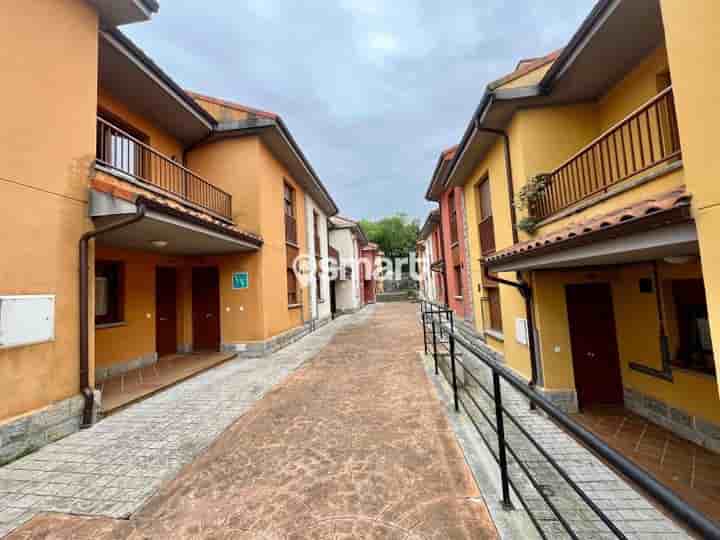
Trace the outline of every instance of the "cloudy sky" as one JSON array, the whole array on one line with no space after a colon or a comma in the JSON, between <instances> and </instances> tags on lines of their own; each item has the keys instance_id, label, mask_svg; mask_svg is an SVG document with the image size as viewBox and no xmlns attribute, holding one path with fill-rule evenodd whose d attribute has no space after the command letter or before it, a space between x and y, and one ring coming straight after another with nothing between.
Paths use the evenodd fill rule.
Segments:
<instances>
[{"instance_id":1,"label":"cloudy sky","mask_svg":"<svg viewBox=\"0 0 720 540\"><path fill-rule=\"evenodd\" d=\"M189 89L279 113L339 205L342 214L356 218L377 218L401 211L421 219L431 206L422 198L441 150L458 142L488 82L514 69L518 59L543 55L564 45L594 4L594 0L214 0L161 0L161 11L150 23L128 27L126 33L180 84Z\"/></svg>"}]
</instances>

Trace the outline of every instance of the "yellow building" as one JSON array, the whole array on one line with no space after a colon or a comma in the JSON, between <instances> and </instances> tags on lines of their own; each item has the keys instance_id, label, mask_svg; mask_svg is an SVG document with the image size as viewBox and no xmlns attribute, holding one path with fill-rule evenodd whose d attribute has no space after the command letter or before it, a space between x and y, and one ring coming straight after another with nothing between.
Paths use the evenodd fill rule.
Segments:
<instances>
[{"instance_id":1,"label":"yellow building","mask_svg":"<svg viewBox=\"0 0 720 540\"><path fill-rule=\"evenodd\" d=\"M521 61L513 73L490 84L465 133L447 179L447 187L462 187L464 191L476 323L488 346L501 354L508 365L567 410L620 404L699 444L720 452L720 404L717 373L720 360L711 344L720 342L720 279L717 273L720 214L716 173L720 168L710 129L720 115L716 75L710 64L718 51L720 6L714 1L601 0L565 49L540 58Z\"/></svg>"},{"instance_id":2,"label":"yellow building","mask_svg":"<svg viewBox=\"0 0 720 540\"><path fill-rule=\"evenodd\" d=\"M100 388L124 374L123 389L142 367L158 366L158 359L192 353L188 364L237 355L263 355L297 338L330 319L329 282L326 274L308 285L298 282L291 265L300 254L312 260L327 256L327 218L338 212L335 204L279 115L186 92L115 27L148 19L160 8L154 0L40 0L27 4L4 5L0 28L3 71L0 188L4 237L0 277L0 464L91 423L101 401Z\"/></svg>"}]
</instances>

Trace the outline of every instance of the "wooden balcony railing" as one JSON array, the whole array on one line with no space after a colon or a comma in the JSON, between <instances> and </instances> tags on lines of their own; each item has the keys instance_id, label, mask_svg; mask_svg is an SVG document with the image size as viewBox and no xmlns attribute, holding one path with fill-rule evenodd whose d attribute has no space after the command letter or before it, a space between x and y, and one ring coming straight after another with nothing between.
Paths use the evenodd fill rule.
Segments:
<instances>
[{"instance_id":1,"label":"wooden balcony railing","mask_svg":"<svg viewBox=\"0 0 720 540\"><path fill-rule=\"evenodd\" d=\"M596 194L605 191L612 186L664 163L680 157L681 153L678 128L672 88L669 87L585 147L548 175L547 184L531 210L535 219L542 219Z\"/></svg>"},{"instance_id":2,"label":"wooden balcony railing","mask_svg":"<svg viewBox=\"0 0 720 540\"><path fill-rule=\"evenodd\" d=\"M181 164L168 157L102 118L97 118L97 163L159 189L225 219L232 219L232 196L218 188Z\"/></svg>"}]
</instances>

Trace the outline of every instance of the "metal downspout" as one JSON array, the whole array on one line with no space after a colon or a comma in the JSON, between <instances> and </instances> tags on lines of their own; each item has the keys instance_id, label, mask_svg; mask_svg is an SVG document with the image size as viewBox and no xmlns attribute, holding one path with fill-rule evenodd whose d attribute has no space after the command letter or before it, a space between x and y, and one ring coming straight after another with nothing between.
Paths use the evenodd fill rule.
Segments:
<instances>
[{"instance_id":1,"label":"metal downspout","mask_svg":"<svg viewBox=\"0 0 720 540\"><path fill-rule=\"evenodd\" d=\"M85 404L81 428L85 429L92 425L93 418L94 394L90 382L89 355L89 270L89 241L96 237L115 230L126 227L143 219L146 213L146 206L139 202L135 214L116 223L87 232L82 236L79 242L79 268L80 330L80 388L85 400Z\"/></svg>"},{"instance_id":2,"label":"metal downspout","mask_svg":"<svg viewBox=\"0 0 720 540\"><path fill-rule=\"evenodd\" d=\"M517 244L519 240L517 230L517 217L515 205L515 199L513 179L513 173L510 148L510 138L505 130L481 127L477 121L476 130L491 133L503 137L504 141L504 148L506 169L507 185L509 201L513 243Z\"/></svg>"},{"instance_id":3,"label":"metal downspout","mask_svg":"<svg viewBox=\"0 0 720 540\"><path fill-rule=\"evenodd\" d=\"M535 339L535 329L532 296L532 289L526 281L515 282L492 276L486 264L482 264L485 279L512 287L518 290L523 297L526 308L526 318L528 326L528 345L530 354L531 368L531 379L528 385L534 389L538 381L538 368Z\"/></svg>"}]
</instances>

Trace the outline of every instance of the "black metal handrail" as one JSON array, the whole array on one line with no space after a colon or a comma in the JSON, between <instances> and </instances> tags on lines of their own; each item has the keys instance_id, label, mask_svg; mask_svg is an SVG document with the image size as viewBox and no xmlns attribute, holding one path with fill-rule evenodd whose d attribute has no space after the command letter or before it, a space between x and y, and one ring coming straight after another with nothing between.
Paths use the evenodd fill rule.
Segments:
<instances>
[{"instance_id":1,"label":"black metal handrail","mask_svg":"<svg viewBox=\"0 0 720 540\"><path fill-rule=\"evenodd\" d=\"M540 453L567 484L599 518L617 538L627 538L624 534L571 477L564 469L502 404L501 379L511 386L578 440L582 445L602 458L612 467L632 481L652 497L666 511L705 539L720 540L720 526L686 503L672 491L635 464L607 445L600 439L571 418L546 398L528 385L526 381L496 360L487 352L472 343L455 329L453 311L444 305L422 300L420 304L425 348L426 354L432 354L435 366L435 373L439 374L439 358L444 356L449 359L451 373L448 380L452 387L455 411L459 412L461 406L499 464L503 496L503 505L511 508L510 491L511 485L542 537L547 538L533 513L509 476L506 451L510 453L539 494L571 538L579 538L561 512L539 486L528 469L505 438L504 418L508 418L521 433ZM464 393L497 435L499 449L495 452L460 395L457 370L458 366L470 377L495 404L495 423L486 413L467 388ZM456 350L457 344L488 367L492 371L493 391L487 388L458 356Z\"/></svg>"},{"instance_id":2,"label":"black metal handrail","mask_svg":"<svg viewBox=\"0 0 720 540\"><path fill-rule=\"evenodd\" d=\"M232 220L232 196L173 159L164 155L157 150L102 118L97 117L97 152L96 159L98 164L131 177L143 183L159 189L227 220Z\"/></svg>"}]
</instances>

